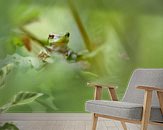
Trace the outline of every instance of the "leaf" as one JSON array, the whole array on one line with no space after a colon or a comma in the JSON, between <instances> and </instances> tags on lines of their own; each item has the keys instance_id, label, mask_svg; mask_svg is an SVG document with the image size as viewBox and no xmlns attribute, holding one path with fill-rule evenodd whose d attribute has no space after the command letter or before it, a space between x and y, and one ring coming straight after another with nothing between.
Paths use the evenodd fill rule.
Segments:
<instances>
[{"instance_id":1,"label":"leaf","mask_svg":"<svg viewBox=\"0 0 163 130\"><path fill-rule=\"evenodd\" d=\"M97 77L95 78L100 77L96 74L88 71L81 71L82 74L93 77Z\"/></svg>"},{"instance_id":2,"label":"leaf","mask_svg":"<svg viewBox=\"0 0 163 130\"><path fill-rule=\"evenodd\" d=\"M19 130L19 128L17 128L14 124L10 123L6 123L2 126L0 126L0 130Z\"/></svg>"},{"instance_id":3,"label":"leaf","mask_svg":"<svg viewBox=\"0 0 163 130\"><path fill-rule=\"evenodd\" d=\"M32 51L31 41L29 37L25 36L21 38L23 39L22 40L26 49L29 51Z\"/></svg>"},{"instance_id":4,"label":"leaf","mask_svg":"<svg viewBox=\"0 0 163 130\"><path fill-rule=\"evenodd\" d=\"M13 64L7 64L7 65L1 68L0 71L0 88L4 87L5 85L5 80L7 75L9 74L13 67Z\"/></svg>"},{"instance_id":5,"label":"leaf","mask_svg":"<svg viewBox=\"0 0 163 130\"><path fill-rule=\"evenodd\" d=\"M6 111L11 107L12 107L11 103L10 103L3 105L0 109L0 113L2 113Z\"/></svg>"},{"instance_id":6,"label":"leaf","mask_svg":"<svg viewBox=\"0 0 163 130\"><path fill-rule=\"evenodd\" d=\"M39 97L43 95L43 93L31 92L20 92L14 96L13 99L14 100L10 100L12 101L6 104L0 108L0 113L2 113L6 111L12 107L14 106L27 104L32 102L38 98Z\"/></svg>"},{"instance_id":7,"label":"leaf","mask_svg":"<svg viewBox=\"0 0 163 130\"><path fill-rule=\"evenodd\" d=\"M30 8L25 5L23 6L19 6L19 8L16 7L18 6L15 6L11 9L15 10L13 11L11 16L13 20L13 22L14 24L19 26L22 25L26 25L39 20L38 19L39 14L40 14L38 9L36 8L38 7L33 7L31 6ZM17 17L17 19L14 18ZM23 10L25 11L22 11Z\"/></svg>"},{"instance_id":8,"label":"leaf","mask_svg":"<svg viewBox=\"0 0 163 130\"><path fill-rule=\"evenodd\" d=\"M12 104L12 106L21 105L26 104L32 102L39 97L43 95L42 93L30 92L19 92L16 96L15 94L13 101L11 102Z\"/></svg>"},{"instance_id":9,"label":"leaf","mask_svg":"<svg viewBox=\"0 0 163 130\"><path fill-rule=\"evenodd\" d=\"M11 40L11 43L15 46L17 46L22 47L23 45L22 39L17 37L13 37Z\"/></svg>"},{"instance_id":10,"label":"leaf","mask_svg":"<svg viewBox=\"0 0 163 130\"><path fill-rule=\"evenodd\" d=\"M101 45L97 48L92 51L93 52L85 53L85 55L83 55L83 59L90 59L94 57L95 57L104 50L105 50L106 46L106 44L102 44L104 45Z\"/></svg>"},{"instance_id":11,"label":"leaf","mask_svg":"<svg viewBox=\"0 0 163 130\"><path fill-rule=\"evenodd\" d=\"M25 68L23 67L31 67L35 69L40 69L43 65L43 64L38 58L30 56L25 56L27 57L23 56L20 55L16 53L12 55L7 55L7 57L5 59L1 60L0 61L0 66L1 66L5 64L13 64L17 66Z\"/></svg>"},{"instance_id":12,"label":"leaf","mask_svg":"<svg viewBox=\"0 0 163 130\"><path fill-rule=\"evenodd\" d=\"M58 110L58 109L55 104L54 101L54 97L50 96L52 97L49 96L48 98L40 99L36 100L36 102L37 102L44 107L45 107L47 112L53 112L57 110Z\"/></svg>"}]
</instances>

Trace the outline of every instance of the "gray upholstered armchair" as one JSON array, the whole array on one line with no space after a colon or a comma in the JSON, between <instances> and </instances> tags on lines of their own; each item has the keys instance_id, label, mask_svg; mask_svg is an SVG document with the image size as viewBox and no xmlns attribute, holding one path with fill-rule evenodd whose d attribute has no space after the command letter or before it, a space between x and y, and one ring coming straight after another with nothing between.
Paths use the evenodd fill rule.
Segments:
<instances>
[{"instance_id":1,"label":"gray upholstered armchair","mask_svg":"<svg viewBox=\"0 0 163 130\"><path fill-rule=\"evenodd\" d=\"M118 100L115 89L113 86L97 84L95 83L88 83L88 85L94 87L95 89L95 95L94 100L90 100L86 102L86 111L93 113L93 119L92 130L96 130L97 120L98 122L98 117L108 118L111 119L120 121L124 129L125 130L127 130L127 127L125 123L130 123L141 124L141 130L147 130L149 124L163 126L163 69L138 69L133 72L133 73L128 85L128 87L122 101L118 101ZM112 101L103 100L99 100L102 98L101 97L102 88L107 88L110 94ZM163 129L163 127L160 128Z\"/></svg>"}]
</instances>

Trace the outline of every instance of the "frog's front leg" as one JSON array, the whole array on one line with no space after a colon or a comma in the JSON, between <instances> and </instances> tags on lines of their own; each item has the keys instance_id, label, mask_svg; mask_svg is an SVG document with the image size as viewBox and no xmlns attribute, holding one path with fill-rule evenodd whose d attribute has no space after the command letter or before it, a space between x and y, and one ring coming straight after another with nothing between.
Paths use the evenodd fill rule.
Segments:
<instances>
[{"instance_id":1,"label":"frog's front leg","mask_svg":"<svg viewBox=\"0 0 163 130\"><path fill-rule=\"evenodd\" d=\"M38 56L42 61L46 61L47 58L51 56L50 55L46 49L42 49L39 54Z\"/></svg>"}]
</instances>

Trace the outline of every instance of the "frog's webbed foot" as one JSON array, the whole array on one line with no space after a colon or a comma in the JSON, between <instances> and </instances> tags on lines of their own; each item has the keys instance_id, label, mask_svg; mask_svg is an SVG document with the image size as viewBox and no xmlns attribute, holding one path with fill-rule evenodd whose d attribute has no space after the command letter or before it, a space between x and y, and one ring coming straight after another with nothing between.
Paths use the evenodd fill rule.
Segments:
<instances>
[{"instance_id":1,"label":"frog's webbed foot","mask_svg":"<svg viewBox=\"0 0 163 130\"><path fill-rule=\"evenodd\" d=\"M78 57L79 57L78 53L75 52L70 49L69 49L66 54L67 55L65 55L67 60L70 61L74 61L74 62L78 61Z\"/></svg>"},{"instance_id":2,"label":"frog's webbed foot","mask_svg":"<svg viewBox=\"0 0 163 130\"><path fill-rule=\"evenodd\" d=\"M46 51L47 52L51 53L54 52L54 48L51 46L47 46L45 47Z\"/></svg>"},{"instance_id":3,"label":"frog's webbed foot","mask_svg":"<svg viewBox=\"0 0 163 130\"><path fill-rule=\"evenodd\" d=\"M50 57L50 55L46 50L42 50L42 52L41 50L38 56L38 59L39 57L42 61L46 61L46 59Z\"/></svg>"}]
</instances>

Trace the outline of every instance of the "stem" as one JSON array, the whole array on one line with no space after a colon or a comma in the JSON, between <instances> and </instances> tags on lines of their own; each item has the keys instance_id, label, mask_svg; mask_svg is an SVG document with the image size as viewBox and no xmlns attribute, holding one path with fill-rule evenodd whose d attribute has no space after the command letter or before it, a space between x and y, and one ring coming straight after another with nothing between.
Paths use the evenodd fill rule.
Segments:
<instances>
[{"instance_id":1,"label":"stem","mask_svg":"<svg viewBox=\"0 0 163 130\"><path fill-rule=\"evenodd\" d=\"M92 45L90 44L92 44L90 39L85 29L81 20L75 7L72 1L73 0L68 0L68 3L73 16L75 20L80 32L85 43L85 45L89 52L90 50L90 53L93 49L92 50Z\"/></svg>"},{"instance_id":2,"label":"stem","mask_svg":"<svg viewBox=\"0 0 163 130\"><path fill-rule=\"evenodd\" d=\"M45 43L41 40L36 37L22 26L20 26L19 29L23 32L30 38L34 41L36 41L39 45L43 46Z\"/></svg>"}]
</instances>

